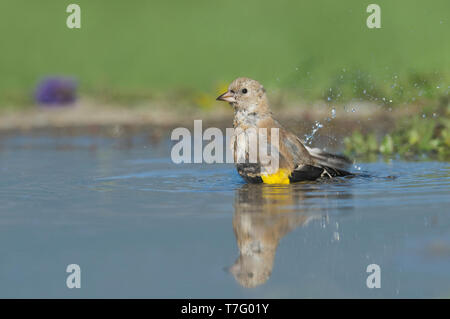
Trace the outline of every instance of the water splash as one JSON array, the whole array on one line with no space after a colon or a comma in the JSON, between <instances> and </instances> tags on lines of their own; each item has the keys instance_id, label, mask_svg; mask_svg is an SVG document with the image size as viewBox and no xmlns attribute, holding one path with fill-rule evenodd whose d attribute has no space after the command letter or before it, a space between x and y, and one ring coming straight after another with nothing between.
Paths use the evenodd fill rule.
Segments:
<instances>
[{"instance_id":1,"label":"water splash","mask_svg":"<svg viewBox=\"0 0 450 319\"><path fill-rule=\"evenodd\" d=\"M340 236L339 231L338 233L337 231L333 233L333 237L332 241L337 242L335 241L340 241Z\"/></svg>"},{"instance_id":2,"label":"water splash","mask_svg":"<svg viewBox=\"0 0 450 319\"><path fill-rule=\"evenodd\" d=\"M313 127L312 131L309 135L305 135L305 143L309 145L310 145L314 136L319 129L323 127L323 126L319 121L315 121L315 123Z\"/></svg>"},{"instance_id":3,"label":"water splash","mask_svg":"<svg viewBox=\"0 0 450 319\"><path fill-rule=\"evenodd\" d=\"M331 117L332 119L336 118L336 109L334 108L332 108L331 113Z\"/></svg>"}]
</instances>

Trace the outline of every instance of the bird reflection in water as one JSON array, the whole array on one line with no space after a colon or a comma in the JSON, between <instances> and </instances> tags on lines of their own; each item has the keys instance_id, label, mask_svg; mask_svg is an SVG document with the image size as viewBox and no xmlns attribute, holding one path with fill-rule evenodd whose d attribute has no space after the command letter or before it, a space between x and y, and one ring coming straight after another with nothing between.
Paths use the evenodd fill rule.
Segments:
<instances>
[{"instance_id":1,"label":"bird reflection in water","mask_svg":"<svg viewBox=\"0 0 450 319\"><path fill-rule=\"evenodd\" d=\"M330 193L326 191L317 184L272 185L246 184L236 191L233 221L233 227L240 253L234 264L228 269L240 285L249 288L259 286L268 280L272 272L277 246L282 238L297 227L307 225L311 220L326 217L330 202L323 201L330 196L336 198L336 192ZM305 199L320 198L321 205L306 205ZM339 197L349 197L348 193L340 193Z\"/></svg>"}]
</instances>

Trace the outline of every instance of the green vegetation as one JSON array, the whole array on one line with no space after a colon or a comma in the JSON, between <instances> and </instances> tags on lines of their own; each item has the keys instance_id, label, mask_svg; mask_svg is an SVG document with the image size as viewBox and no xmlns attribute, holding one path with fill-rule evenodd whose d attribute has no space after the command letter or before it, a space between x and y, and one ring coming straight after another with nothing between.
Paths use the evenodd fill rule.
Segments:
<instances>
[{"instance_id":1,"label":"green vegetation","mask_svg":"<svg viewBox=\"0 0 450 319\"><path fill-rule=\"evenodd\" d=\"M375 159L380 154L387 157L391 157L396 154L404 158L411 159L419 157L436 158L440 160L450 160L450 107L445 108L439 113L427 112L415 117L404 119L389 133L379 138L373 133L363 134L356 130L352 135L344 140L347 154L368 159Z\"/></svg>"},{"instance_id":2,"label":"green vegetation","mask_svg":"<svg viewBox=\"0 0 450 319\"><path fill-rule=\"evenodd\" d=\"M245 75L260 80L267 88L291 90L306 100L322 100L338 103L353 99L374 100L384 104L395 106L421 99L435 100L448 94L450 33L448 15L450 4L449 0L436 0L431 3L420 0L377 0L381 8L382 28L375 30L366 28L366 6L370 3L358 0L338 1L239 0L217 1L198 0L188 1L168 1L76 0L82 10L82 29L73 31L66 27L66 7L71 1L42 0L38 1L16 0L1 0L0 5L0 34L2 41L0 57L0 108L23 106L32 103L32 93L38 80L46 75L67 75L78 79L82 93L108 102L112 100L128 106L139 100L164 98L176 102L187 97L192 103L208 107L207 97L212 97L218 89L236 77Z\"/></svg>"}]
</instances>

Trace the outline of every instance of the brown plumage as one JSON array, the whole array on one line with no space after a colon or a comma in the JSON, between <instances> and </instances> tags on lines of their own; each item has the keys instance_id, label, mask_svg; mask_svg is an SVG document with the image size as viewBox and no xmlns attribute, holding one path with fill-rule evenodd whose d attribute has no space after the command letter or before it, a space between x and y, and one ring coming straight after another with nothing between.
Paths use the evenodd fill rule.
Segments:
<instances>
[{"instance_id":1,"label":"brown plumage","mask_svg":"<svg viewBox=\"0 0 450 319\"><path fill-rule=\"evenodd\" d=\"M330 177L350 175L348 170L351 163L346 157L328 153L316 148L312 149L303 145L302 141L292 133L285 129L273 118L264 87L257 81L245 77L235 79L230 85L227 91L216 99L228 102L234 107L234 126L235 132L231 140L234 158L238 172L248 183L289 183L307 180L315 180L321 177ZM252 140L250 132L263 128L267 128L267 153L272 153L268 150L272 146L278 158L278 171L273 171L269 164L263 161L258 151L256 161L252 161L249 152L254 142L259 151L259 138L256 134L256 140ZM271 128L278 129L278 149L271 144ZM238 154L244 154L241 159Z\"/></svg>"},{"instance_id":2,"label":"brown plumage","mask_svg":"<svg viewBox=\"0 0 450 319\"><path fill-rule=\"evenodd\" d=\"M258 286L266 282L272 274L277 247L281 239L295 228L307 225L310 221L323 217L317 209L310 209L304 205L299 204L304 201L306 193L302 189L285 186L274 187L246 184L236 190L233 220L233 228L239 250L239 256L232 266L228 268L240 285L249 288Z\"/></svg>"}]
</instances>

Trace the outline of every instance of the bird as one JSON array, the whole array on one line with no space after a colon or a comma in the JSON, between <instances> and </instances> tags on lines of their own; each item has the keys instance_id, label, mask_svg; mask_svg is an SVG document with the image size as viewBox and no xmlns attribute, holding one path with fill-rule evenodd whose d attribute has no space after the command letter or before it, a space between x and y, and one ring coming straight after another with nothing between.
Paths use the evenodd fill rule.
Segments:
<instances>
[{"instance_id":1,"label":"bird","mask_svg":"<svg viewBox=\"0 0 450 319\"><path fill-rule=\"evenodd\" d=\"M264 284L270 278L274 265L276 252L281 239L296 228L307 226L311 221L323 218L321 212L315 207L301 204L310 193L320 192L320 189L285 187L270 187L273 185L265 185L245 184L236 190L232 223L237 245L239 252L239 256L233 265L225 269L232 274L238 283L245 288L252 288ZM317 194L325 199L326 194L322 196Z\"/></svg>"},{"instance_id":2,"label":"bird","mask_svg":"<svg viewBox=\"0 0 450 319\"><path fill-rule=\"evenodd\" d=\"M303 141L294 134L283 127L273 116L265 89L258 81L245 77L239 77L230 84L226 92L218 96L216 100L227 102L234 108L233 133L230 140L233 157L239 175L248 183L281 184L289 184L304 181L314 181L321 178L329 178L352 175L350 171L351 160L344 156L329 153L318 148L312 148L305 146ZM266 154L275 152L278 158L276 166L261 157L261 148L255 158L249 151L255 143L271 150L270 152L266 149ZM256 140L252 138L250 132L260 131L265 128L265 135L256 135ZM278 140L272 141L270 137L275 136L273 129L278 133ZM261 136L266 138L266 144L260 144Z\"/></svg>"}]
</instances>

